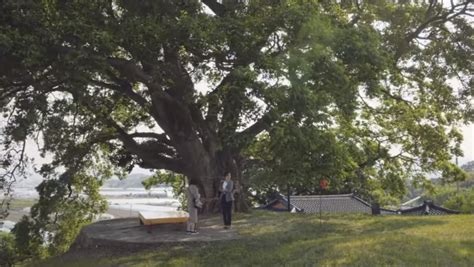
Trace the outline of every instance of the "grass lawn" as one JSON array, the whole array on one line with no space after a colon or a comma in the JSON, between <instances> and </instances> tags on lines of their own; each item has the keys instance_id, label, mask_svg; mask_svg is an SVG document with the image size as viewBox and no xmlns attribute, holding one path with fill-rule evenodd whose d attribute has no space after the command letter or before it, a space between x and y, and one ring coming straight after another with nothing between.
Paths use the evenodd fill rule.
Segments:
<instances>
[{"instance_id":1,"label":"grass lawn","mask_svg":"<svg viewBox=\"0 0 474 267\"><path fill-rule=\"evenodd\" d=\"M199 245L178 245L166 248L110 258L84 259L68 262L60 257L46 262L44 266L215 266L376 266L474 266L474 215L463 215L420 217L383 216L375 217L368 215L323 215L324 222L321 227L318 215L278 213L259 211L248 214L238 214L234 220L235 226L243 237L241 240L219 243L203 243Z\"/></svg>"},{"instance_id":2,"label":"grass lawn","mask_svg":"<svg viewBox=\"0 0 474 267\"><path fill-rule=\"evenodd\" d=\"M35 199L13 199L10 204L10 208L13 209L19 209L23 208L30 207L38 201Z\"/></svg>"}]
</instances>

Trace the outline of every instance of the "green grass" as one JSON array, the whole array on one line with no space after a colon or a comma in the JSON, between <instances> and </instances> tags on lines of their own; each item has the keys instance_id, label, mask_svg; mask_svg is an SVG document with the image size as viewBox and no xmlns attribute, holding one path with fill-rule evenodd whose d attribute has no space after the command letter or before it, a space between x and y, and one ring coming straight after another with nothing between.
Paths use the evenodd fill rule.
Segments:
<instances>
[{"instance_id":1,"label":"green grass","mask_svg":"<svg viewBox=\"0 0 474 267\"><path fill-rule=\"evenodd\" d=\"M30 207L38 201L34 199L13 199L10 204L10 209L20 209L28 207Z\"/></svg>"},{"instance_id":2,"label":"green grass","mask_svg":"<svg viewBox=\"0 0 474 267\"><path fill-rule=\"evenodd\" d=\"M324 215L322 227L317 215L277 213L259 211L251 214L238 214L234 224L244 239L222 243L203 243L199 245L187 246L182 245L151 251L104 259L84 259L65 262L60 258L46 262L46 266L222 266L426 266L474 266L474 215L464 215L421 217L382 216L376 217L365 215Z\"/></svg>"}]
</instances>

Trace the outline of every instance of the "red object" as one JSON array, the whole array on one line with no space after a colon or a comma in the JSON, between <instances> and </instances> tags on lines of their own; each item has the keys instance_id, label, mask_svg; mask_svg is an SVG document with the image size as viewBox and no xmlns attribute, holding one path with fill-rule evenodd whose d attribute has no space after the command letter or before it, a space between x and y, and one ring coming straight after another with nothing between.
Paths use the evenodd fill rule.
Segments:
<instances>
[{"instance_id":1,"label":"red object","mask_svg":"<svg viewBox=\"0 0 474 267\"><path fill-rule=\"evenodd\" d=\"M320 182L320 188L324 190L328 188L329 182L327 179L321 179Z\"/></svg>"}]
</instances>

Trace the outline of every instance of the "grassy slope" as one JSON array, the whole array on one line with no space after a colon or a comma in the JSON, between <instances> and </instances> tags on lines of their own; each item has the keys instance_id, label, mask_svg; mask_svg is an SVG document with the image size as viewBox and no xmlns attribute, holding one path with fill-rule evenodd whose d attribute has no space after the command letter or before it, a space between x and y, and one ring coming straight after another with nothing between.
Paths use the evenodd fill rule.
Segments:
<instances>
[{"instance_id":1,"label":"grassy slope","mask_svg":"<svg viewBox=\"0 0 474 267\"><path fill-rule=\"evenodd\" d=\"M241 240L217 244L205 243L198 247L177 246L159 251L150 251L109 259L92 259L70 262L65 262L59 259L47 262L47 266L191 266L273 266L277 265L294 266L320 265L383 266L390 265L413 266L474 266L474 215L437 216L433 217L412 217L390 216L374 217L366 215L336 215L326 216L321 228L318 216L314 215L261 212L255 212L251 214L238 215L234 223L244 238Z\"/></svg>"}]
</instances>

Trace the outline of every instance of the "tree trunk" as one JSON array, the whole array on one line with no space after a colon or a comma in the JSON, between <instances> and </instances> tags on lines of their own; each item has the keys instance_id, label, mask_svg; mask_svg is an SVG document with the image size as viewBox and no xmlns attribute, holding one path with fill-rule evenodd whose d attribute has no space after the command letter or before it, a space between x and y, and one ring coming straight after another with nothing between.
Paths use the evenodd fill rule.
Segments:
<instances>
[{"instance_id":1,"label":"tree trunk","mask_svg":"<svg viewBox=\"0 0 474 267\"><path fill-rule=\"evenodd\" d=\"M248 185L242 173L243 171L243 159L239 156L238 155L233 158L235 158L234 162L236 166L236 172L234 180L234 186L236 190L235 199L235 203L234 207L235 211L243 212L247 212L250 208L248 200L248 196L247 193L248 189Z\"/></svg>"},{"instance_id":2,"label":"tree trunk","mask_svg":"<svg viewBox=\"0 0 474 267\"><path fill-rule=\"evenodd\" d=\"M241 165L232 154L227 151L218 151L214 157L195 155L193 162L196 162L189 169L186 175L189 181L195 181L198 185L203 203L202 213L207 214L220 212L221 209L219 185L220 186L226 172L231 172L232 179L234 182L235 197L234 208L235 211L244 212L248 211L249 207L244 189L246 184L243 180Z\"/></svg>"}]
</instances>

